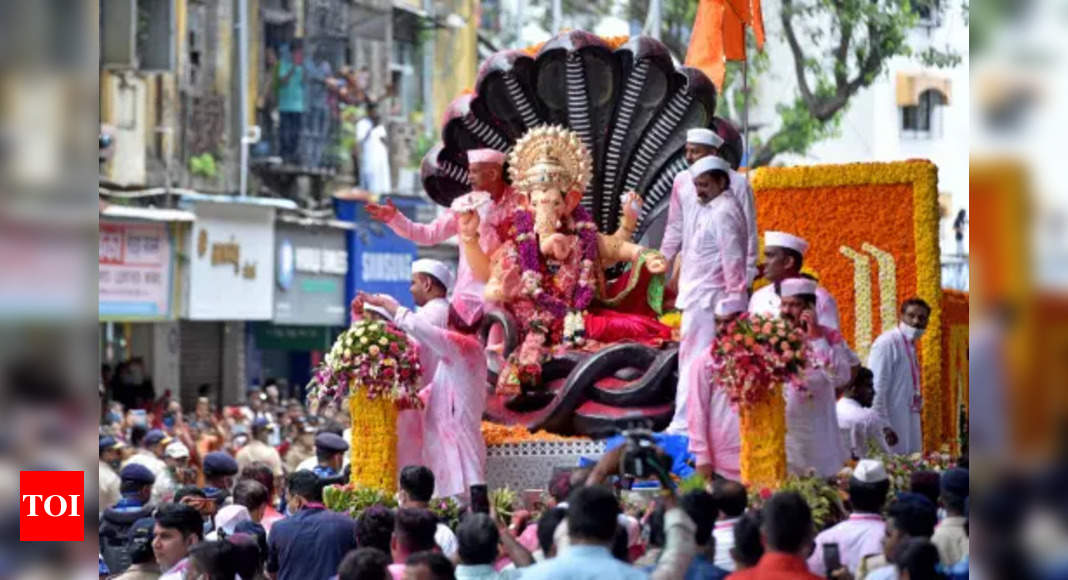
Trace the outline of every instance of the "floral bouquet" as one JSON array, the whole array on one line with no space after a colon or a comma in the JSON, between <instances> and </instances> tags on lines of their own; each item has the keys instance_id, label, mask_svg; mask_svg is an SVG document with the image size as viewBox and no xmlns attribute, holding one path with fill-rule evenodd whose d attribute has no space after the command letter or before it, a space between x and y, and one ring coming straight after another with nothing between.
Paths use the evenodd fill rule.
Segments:
<instances>
[{"instance_id":1,"label":"floral bouquet","mask_svg":"<svg viewBox=\"0 0 1068 580\"><path fill-rule=\"evenodd\" d=\"M383 398L392 401L398 410L419 409L424 406L418 395L421 373L421 367L416 349L404 332L389 322L364 319L357 321L340 335L309 383L309 403L313 410L323 403L342 400L361 387L368 400Z\"/></svg>"},{"instance_id":2,"label":"floral bouquet","mask_svg":"<svg viewBox=\"0 0 1068 580\"><path fill-rule=\"evenodd\" d=\"M750 406L760 403L769 397L777 384L789 384L800 388L803 384L801 377L807 358L804 337L801 330L785 320L768 316L744 313L718 333L712 344L712 362L717 370L717 383L726 389L732 403Z\"/></svg>"},{"instance_id":3,"label":"floral bouquet","mask_svg":"<svg viewBox=\"0 0 1068 580\"><path fill-rule=\"evenodd\" d=\"M818 531L825 529L844 519L848 515L844 506L842 494L824 478L818 476L813 471L804 476L791 474L778 486L774 489L766 487L750 490L749 504L751 508L761 507L777 491L793 491L799 493L810 507L812 512L813 522Z\"/></svg>"},{"instance_id":4,"label":"floral bouquet","mask_svg":"<svg viewBox=\"0 0 1068 580\"><path fill-rule=\"evenodd\" d=\"M451 529L456 529L459 524L460 517L463 511L463 507L452 497L444 498L432 498L428 504L428 508L437 518L442 523L446 525Z\"/></svg>"},{"instance_id":5,"label":"floral bouquet","mask_svg":"<svg viewBox=\"0 0 1068 580\"><path fill-rule=\"evenodd\" d=\"M365 509L374 505L382 505L389 508L396 507L396 502L392 496L379 489L357 485L351 483L344 485L336 484L323 487L323 503L329 510L345 513L355 518Z\"/></svg>"}]
</instances>

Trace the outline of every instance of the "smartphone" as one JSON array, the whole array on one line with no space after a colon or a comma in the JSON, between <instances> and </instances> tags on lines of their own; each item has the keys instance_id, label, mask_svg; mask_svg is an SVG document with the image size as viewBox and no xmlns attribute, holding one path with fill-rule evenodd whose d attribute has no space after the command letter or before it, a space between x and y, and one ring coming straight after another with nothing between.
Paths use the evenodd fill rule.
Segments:
<instances>
[{"instance_id":1,"label":"smartphone","mask_svg":"<svg viewBox=\"0 0 1068 580\"><path fill-rule=\"evenodd\" d=\"M842 567L841 563L839 547L837 543L822 543L823 556L823 560L825 568L825 573L827 578L831 578L832 572Z\"/></svg>"},{"instance_id":2,"label":"smartphone","mask_svg":"<svg viewBox=\"0 0 1068 580\"><path fill-rule=\"evenodd\" d=\"M133 418L133 424L136 425L147 426L147 411L143 409L135 409L131 411Z\"/></svg>"},{"instance_id":3,"label":"smartphone","mask_svg":"<svg viewBox=\"0 0 1068 580\"><path fill-rule=\"evenodd\" d=\"M483 484L475 484L470 486L471 508L472 512L489 514L490 508L487 485Z\"/></svg>"}]
</instances>

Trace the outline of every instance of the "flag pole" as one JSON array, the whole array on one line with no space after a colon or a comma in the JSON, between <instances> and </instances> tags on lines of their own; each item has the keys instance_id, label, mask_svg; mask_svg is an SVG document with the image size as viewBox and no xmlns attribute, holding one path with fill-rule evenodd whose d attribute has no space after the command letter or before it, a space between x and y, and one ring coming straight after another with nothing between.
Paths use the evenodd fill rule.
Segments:
<instances>
[{"instance_id":1,"label":"flag pole","mask_svg":"<svg viewBox=\"0 0 1068 580\"><path fill-rule=\"evenodd\" d=\"M747 170L750 162L749 157L750 150L749 147L749 98L750 98L748 86L748 56L747 43L742 42L745 52L742 69L743 79L743 149L742 158L745 162Z\"/></svg>"}]
</instances>

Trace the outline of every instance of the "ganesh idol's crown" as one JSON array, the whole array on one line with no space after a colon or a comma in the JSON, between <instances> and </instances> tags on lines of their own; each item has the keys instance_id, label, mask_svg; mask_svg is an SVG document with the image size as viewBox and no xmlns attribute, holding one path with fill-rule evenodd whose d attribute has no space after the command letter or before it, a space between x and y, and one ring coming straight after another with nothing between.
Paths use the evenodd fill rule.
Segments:
<instances>
[{"instance_id":1,"label":"ganesh idol's crown","mask_svg":"<svg viewBox=\"0 0 1068 580\"><path fill-rule=\"evenodd\" d=\"M560 126L541 126L530 130L517 141L510 154L509 161L509 171L512 182L518 189L526 190L556 188L565 193L572 191L585 191L592 177L592 158L577 133Z\"/></svg>"}]
</instances>

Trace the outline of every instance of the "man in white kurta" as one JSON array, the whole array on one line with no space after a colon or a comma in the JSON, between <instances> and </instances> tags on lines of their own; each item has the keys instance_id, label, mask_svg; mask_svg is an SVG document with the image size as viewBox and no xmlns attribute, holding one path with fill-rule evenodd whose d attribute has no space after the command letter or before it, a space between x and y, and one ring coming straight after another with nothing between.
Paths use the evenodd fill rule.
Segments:
<instances>
[{"instance_id":1,"label":"man in white kurta","mask_svg":"<svg viewBox=\"0 0 1068 580\"><path fill-rule=\"evenodd\" d=\"M689 386L695 380L689 375L696 372L694 363L710 345L715 333L714 307L719 300L726 298L744 298L746 290L745 258L746 228L744 215L736 200L726 193L729 185L728 164L718 157L708 156L696 160L689 170L694 184L693 191L680 191L679 202L683 212L683 240L681 246L681 265L676 307L682 310L681 339L679 350L679 378L674 416L666 431L685 435L687 431L686 404Z\"/></svg>"},{"instance_id":2,"label":"man in white kurta","mask_svg":"<svg viewBox=\"0 0 1068 580\"><path fill-rule=\"evenodd\" d=\"M843 395L836 404L836 411L844 448L856 459L868 456L869 449L874 449L886 454L890 453L887 437L888 426L871 407L874 396L872 372L868 368L861 367L851 383L845 389ZM896 443L896 435L892 439Z\"/></svg>"},{"instance_id":3,"label":"man in white kurta","mask_svg":"<svg viewBox=\"0 0 1068 580\"><path fill-rule=\"evenodd\" d=\"M927 326L931 308L920 298L911 298L904 302L901 311L901 321L898 326L880 335L873 343L869 354L868 367L872 369L875 393L873 408L880 417L887 422L898 438L897 444L890 447L895 454L911 454L923 450L921 422L922 399L921 372L917 355L917 343Z\"/></svg>"},{"instance_id":4,"label":"man in white kurta","mask_svg":"<svg viewBox=\"0 0 1068 580\"><path fill-rule=\"evenodd\" d=\"M479 215L478 244L486 255L490 256L503 242L500 233L506 231L514 213L521 205L521 196L503 181L502 173L505 154L491 149L479 149L468 152L469 178L473 191L488 193L492 201L475 208ZM448 209L430 224L414 223L389 202L385 205L367 204L367 212L374 219L383 222L398 235L421 245L433 245L441 243L460 234L460 212ZM471 325L478 323L483 311L484 282L476 278L463 254L463 244L461 252L451 304L462 324Z\"/></svg>"},{"instance_id":5,"label":"man in white kurta","mask_svg":"<svg viewBox=\"0 0 1068 580\"><path fill-rule=\"evenodd\" d=\"M817 282L806 278L789 278L780 283L782 318L801 326L806 338L809 361L804 371L803 388L793 385L786 387L786 445L788 470L796 474L805 474L812 468L820 477L829 477L837 473L847 458L839 433L836 411L836 389L850 380L850 361L849 350L840 334L832 329L819 325L815 311Z\"/></svg>"},{"instance_id":6,"label":"man in white kurta","mask_svg":"<svg viewBox=\"0 0 1068 580\"><path fill-rule=\"evenodd\" d=\"M707 347L696 362L696 370L691 374L692 382L687 386L689 394L687 405L687 425L689 451L694 454L697 471L708 481L713 481L715 474L730 480L740 481L740 435L737 409L733 406L725 389L717 388L716 372L711 359L711 349ZM731 298L718 301L715 308L716 326L722 328L745 311L746 305L744 298Z\"/></svg>"},{"instance_id":7,"label":"man in white kurta","mask_svg":"<svg viewBox=\"0 0 1068 580\"><path fill-rule=\"evenodd\" d=\"M485 408L487 392L487 366L481 342L472 336L434 326L388 296L360 294L359 300L388 310L395 324L418 342L424 377L431 371L430 393L425 412L422 461L435 475L435 497L466 496L470 485L485 483L484 471L486 450L481 431L481 419Z\"/></svg>"},{"instance_id":8,"label":"man in white kurta","mask_svg":"<svg viewBox=\"0 0 1068 580\"><path fill-rule=\"evenodd\" d=\"M779 313L781 300L775 286L784 279L800 277L804 256L810 245L803 238L785 232L767 231L764 237L764 253L765 257L764 276L771 283L754 292L750 300L749 313L775 316ZM816 310L819 324L840 331L838 308L833 296L822 286L816 286Z\"/></svg>"}]
</instances>

